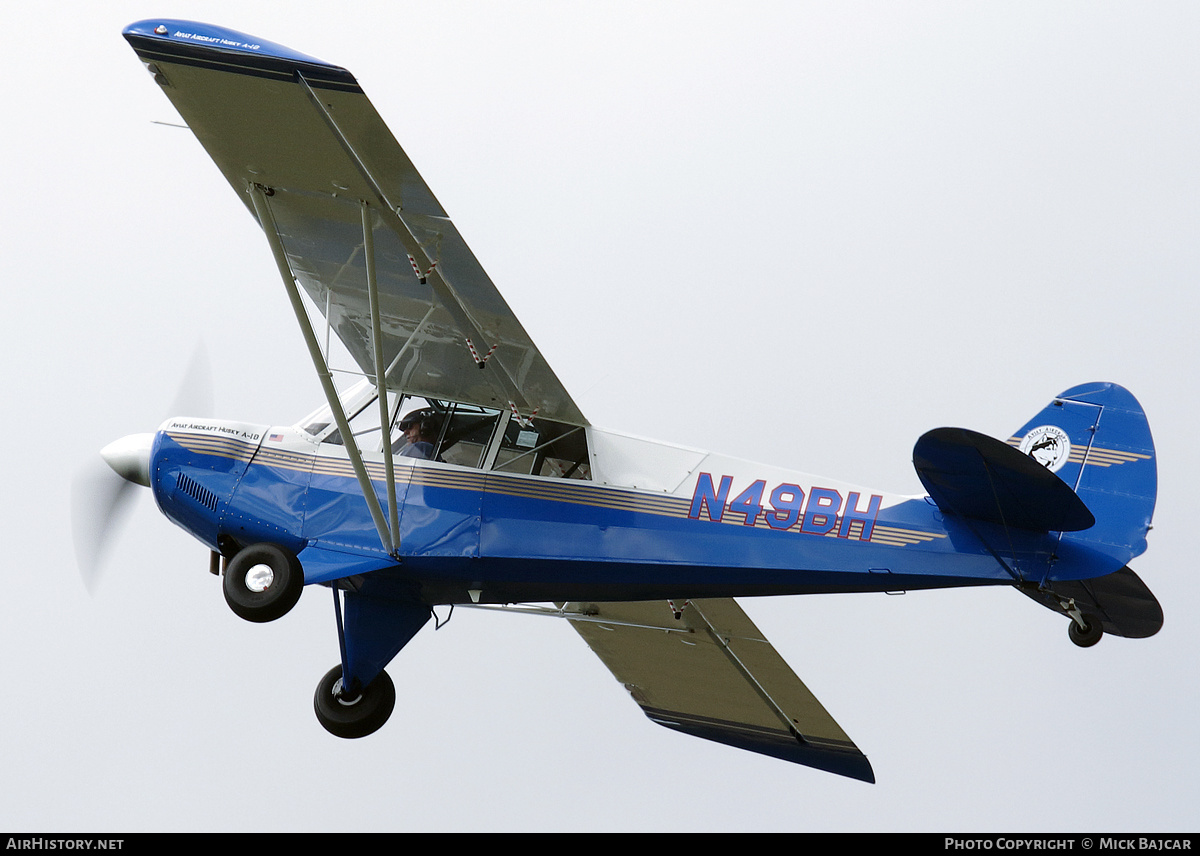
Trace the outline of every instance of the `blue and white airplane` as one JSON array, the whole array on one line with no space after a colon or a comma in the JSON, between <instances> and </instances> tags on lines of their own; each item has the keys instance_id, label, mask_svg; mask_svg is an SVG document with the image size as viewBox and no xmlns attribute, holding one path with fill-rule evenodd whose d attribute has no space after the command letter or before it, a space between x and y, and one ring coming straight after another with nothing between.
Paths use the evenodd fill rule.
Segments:
<instances>
[{"instance_id":1,"label":"blue and white airplane","mask_svg":"<svg viewBox=\"0 0 1200 856\"><path fill-rule=\"evenodd\" d=\"M955 427L929 431L915 444L914 465L928 496L904 496L640 438L591 425L557 379L355 80L347 70L226 28L175 20L147 20L128 27L123 34L265 233L325 394L326 404L296 425L274 426L188 417L169 418L155 433L125 437L102 452L123 478L150 488L163 514L208 546L230 608L249 621L272 621L290 611L306 585L329 589L336 607L340 662L318 685L314 702L317 718L332 734L355 739L381 728L393 709L396 691L384 668L441 606L470 605L549 613L567 618L652 721L689 734L873 783L868 760L735 603L735 597L1005 585L1066 616L1071 640L1088 647L1104 633L1135 638L1153 635L1163 623L1160 605L1127 564L1145 550L1156 498L1156 460L1147 420L1133 395L1112 383L1089 383L1066 390L1004 441ZM335 389L325 346L333 332L362 373L350 389Z\"/></svg>"}]
</instances>

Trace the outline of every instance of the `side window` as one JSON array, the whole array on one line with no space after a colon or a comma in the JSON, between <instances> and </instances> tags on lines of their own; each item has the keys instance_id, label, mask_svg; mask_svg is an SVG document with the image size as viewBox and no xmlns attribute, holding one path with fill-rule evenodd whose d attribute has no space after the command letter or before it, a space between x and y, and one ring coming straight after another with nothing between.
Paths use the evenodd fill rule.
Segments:
<instances>
[{"instance_id":1,"label":"side window","mask_svg":"<svg viewBox=\"0 0 1200 856\"><path fill-rule=\"evenodd\" d=\"M509 419L493 469L505 472L517 472L556 478L591 479L585 430L581 427L540 420L522 422L516 419Z\"/></svg>"}]
</instances>

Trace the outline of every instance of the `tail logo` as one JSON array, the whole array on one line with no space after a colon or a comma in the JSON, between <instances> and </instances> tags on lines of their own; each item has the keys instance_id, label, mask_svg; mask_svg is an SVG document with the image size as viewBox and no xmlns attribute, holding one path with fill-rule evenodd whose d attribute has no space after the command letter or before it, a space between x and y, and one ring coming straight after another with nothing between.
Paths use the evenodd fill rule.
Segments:
<instances>
[{"instance_id":1,"label":"tail logo","mask_svg":"<svg viewBox=\"0 0 1200 856\"><path fill-rule=\"evenodd\" d=\"M1027 455L1052 472L1056 472L1067 462L1071 449L1071 444L1066 432L1055 426L1047 425L1032 429L1021 440L1018 447L1021 452Z\"/></svg>"}]
</instances>

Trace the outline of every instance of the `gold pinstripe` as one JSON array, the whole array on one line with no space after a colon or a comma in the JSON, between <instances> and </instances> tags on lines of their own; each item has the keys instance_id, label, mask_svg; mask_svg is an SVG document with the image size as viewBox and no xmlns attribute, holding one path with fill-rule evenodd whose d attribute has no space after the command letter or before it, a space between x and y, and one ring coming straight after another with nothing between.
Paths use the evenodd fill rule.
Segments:
<instances>
[{"instance_id":1,"label":"gold pinstripe","mask_svg":"<svg viewBox=\"0 0 1200 856\"><path fill-rule=\"evenodd\" d=\"M1090 450L1084 446L1073 444L1068 457L1068 462L1077 464L1086 463L1086 465L1107 467L1135 462L1139 460L1150 460L1153 456L1149 454L1132 452L1094 446ZM1012 437L1006 442L1013 447L1019 447L1022 437Z\"/></svg>"},{"instance_id":2,"label":"gold pinstripe","mask_svg":"<svg viewBox=\"0 0 1200 856\"><path fill-rule=\"evenodd\" d=\"M239 460L249 461L258 445L257 442L251 442L208 434L200 434L173 432L167 432L168 437L186 449L194 452Z\"/></svg>"},{"instance_id":3,"label":"gold pinstripe","mask_svg":"<svg viewBox=\"0 0 1200 856\"><path fill-rule=\"evenodd\" d=\"M945 533L933 532L883 524L875 522L868 543L878 543L894 546L907 546L928 542L947 537ZM866 525L860 520L853 520L849 526L845 540L862 540L861 534ZM741 526L746 525L738 511L724 514L720 523ZM823 537L838 538L845 517L837 516L833 526ZM773 529L761 514L752 525L755 529ZM801 534L794 524L790 529L777 531L791 531ZM683 499L684 503L690 511L690 500ZM687 510L683 514L674 516L687 516Z\"/></svg>"},{"instance_id":4,"label":"gold pinstripe","mask_svg":"<svg viewBox=\"0 0 1200 856\"><path fill-rule=\"evenodd\" d=\"M677 518L689 517L691 499L686 497L632 493L625 490L600 487L583 482L534 480L480 471L447 470L414 466L398 468L397 483L414 486L478 491L501 495L569 503L579 505ZM203 434L168 432L169 438L190 451L256 463L276 468L334 477L355 478L350 460L285 450L235 439ZM876 523L867 542L896 546L908 546L945 538L944 534ZM372 481L383 481L385 471L383 462L363 462ZM852 521L847 538L860 541L864 525L861 521ZM738 514L732 513L719 522L735 525L745 525ZM838 517L834 526L824 537L837 537L843 518ZM771 528L761 514L753 525L757 528Z\"/></svg>"}]
</instances>

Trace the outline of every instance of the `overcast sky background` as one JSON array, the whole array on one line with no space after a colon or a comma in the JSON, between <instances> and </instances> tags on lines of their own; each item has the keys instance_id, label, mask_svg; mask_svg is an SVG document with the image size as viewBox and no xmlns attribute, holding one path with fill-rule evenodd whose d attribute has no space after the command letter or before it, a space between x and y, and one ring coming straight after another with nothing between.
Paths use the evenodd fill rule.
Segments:
<instances>
[{"instance_id":1,"label":"overcast sky background","mask_svg":"<svg viewBox=\"0 0 1200 856\"><path fill-rule=\"evenodd\" d=\"M1200 755L1194 498L1200 201L1200 7L1193 3L735 3L175 2L159 6L125 2L29 4L7 12L3 227L5 412L12 452L3 503L6 593L0 604L3 683L0 828L33 830L642 830L1197 831ZM123 26L157 13L223 24L351 69L582 409L593 423L899 492L919 493L910 448L924 430L955 424L1005 438L1059 392L1081 381L1112 380L1131 388L1147 410L1159 453L1160 500L1148 553L1133 564L1163 603L1167 623L1158 637L1073 647L1063 620L1008 589L746 600L744 607L874 764L874 787L677 734L651 724L565 622L460 610L443 630L424 629L389 667L400 696L392 721L374 737L346 743L323 732L312 712L313 687L339 657L329 592L311 589L285 621L258 627L231 615L200 545L160 516L147 492L119 539L99 590L90 598L74 568L68 485L109 440L160 424L201 341L211 358L219 417L291 424L321 400L262 233L189 132L152 123L179 119L120 35Z\"/></svg>"}]
</instances>

